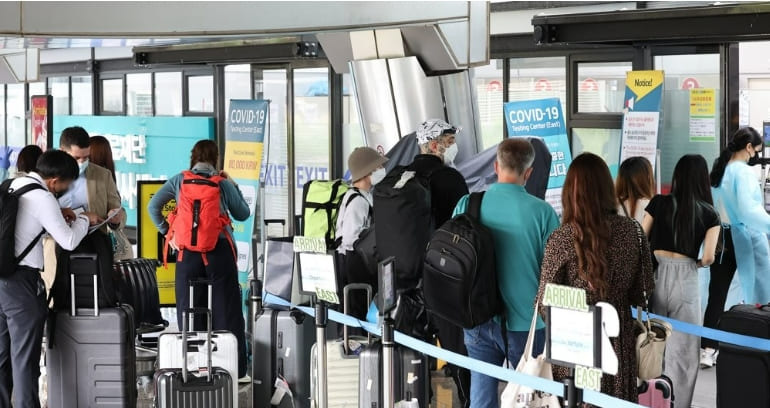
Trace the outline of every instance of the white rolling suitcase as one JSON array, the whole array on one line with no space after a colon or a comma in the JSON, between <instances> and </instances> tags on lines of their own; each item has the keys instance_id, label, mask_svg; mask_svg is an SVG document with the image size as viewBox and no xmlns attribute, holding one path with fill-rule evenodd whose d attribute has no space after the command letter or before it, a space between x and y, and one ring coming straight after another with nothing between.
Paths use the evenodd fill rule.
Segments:
<instances>
[{"instance_id":1,"label":"white rolling suitcase","mask_svg":"<svg viewBox=\"0 0 770 408\"><path fill-rule=\"evenodd\" d=\"M371 337L356 337L350 338L348 334L348 328L344 327L342 340L327 341L327 408L346 408L357 407L359 403L359 354L365 346L371 343ZM311 384L311 408L318 407L317 374L317 344L313 344L311 352L310 380ZM349 292L353 290L361 290L366 291L368 300L367 304L371 303L372 295L372 289L370 285L360 284L350 284L344 287L344 299L348 299ZM346 344L351 345L351 343L358 344L359 348L348 351L342 346ZM348 314L348 305L344 304L344 312Z\"/></svg>"},{"instance_id":2,"label":"white rolling suitcase","mask_svg":"<svg viewBox=\"0 0 770 408\"><path fill-rule=\"evenodd\" d=\"M224 368L234 380L238 378L238 345L236 336L232 333L225 331L213 331L212 336L212 366ZM164 333L159 336L158 345L158 369L182 368L184 354L182 353L183 343L182 333ZM206 367L207 357L207 348L205 342L207 338L207 332L192 332L187 333L188 367ZM238 408L238 381L233 381L234 408ZM208 287L209 310L211 310L212 287L209 282ZM190 289L190 301L193 302L193 292L195 283L191 282Z\"/></svg>"}]
</instances>

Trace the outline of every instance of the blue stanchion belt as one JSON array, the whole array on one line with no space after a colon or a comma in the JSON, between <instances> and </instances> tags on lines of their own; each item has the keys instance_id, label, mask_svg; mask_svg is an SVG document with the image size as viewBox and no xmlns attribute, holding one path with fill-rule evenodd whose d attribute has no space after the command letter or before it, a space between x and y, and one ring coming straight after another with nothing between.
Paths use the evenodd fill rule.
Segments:
<instances>
[{"instance_id":1,"label":"blue stanchion belt","mask_svg":"<svg viewBox=\"0 0 770 408\"><path fill-rule=\"evenodd\" d=\"M399 332L395 332L395 342L409 348L438 359L446 361L454 365L478 372L505 382L514 383L559 396L564 396L564 384L520 373L516 371L477 360L439 348L434 345L416 339ZM583 390L583 402L602 407L623 408L644 408L643 406L590 390ZM360 327L374 335L380 336L381 331L378 325L369 322L361 321L355 318L329 309L329 319L341 324L351 327ZM309 315L315 317L315 312L313 308L295 306L282 299L270 294L266 294L264 302L278 305L296 308Z\"/></svg>"},{"instance_id":2,"label":"blue stanchion belt","mask_svg":"<svg viewBox=\"0 0 770 408\"><path fill-rule=\"evenodd\" d=\"M647 316L664 320L670 323L675 331L715 340L722 342L740 346L750 348L766 351L770 351L770 339L764 339L722 331L672 319L664 316L643 312L643 316ZM637 313L635 308L632 308L632 316L636 319Z\"/></svg>"}]
</instances>

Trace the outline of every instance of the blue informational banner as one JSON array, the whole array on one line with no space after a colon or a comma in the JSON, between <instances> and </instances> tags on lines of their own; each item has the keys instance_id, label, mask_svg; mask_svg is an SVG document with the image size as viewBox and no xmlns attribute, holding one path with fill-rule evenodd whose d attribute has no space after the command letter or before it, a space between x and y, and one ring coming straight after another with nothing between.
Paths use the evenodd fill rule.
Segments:
<instances>
[{"instance_id":1,"label":"blue informational banner","mask_svg":"<svg viewBox=\"0 0 770 408\"><path fill-rule=\"evenodd\" d=\"M215 134L214 119L207 117L133 117L111 116L54 116L54 134L53 147L58 148L61 131L67 127L80 126L86 129L91 136L102 135L110 141L116 169L116 181L127 215L127 226L137 226L137 180L165 180L190 167L190 153L195 143L200 140L214 140Z\"/></svg>"},{"instance_id":2,"label":"blue informational banner","mask_svg":"<svg viewBox=\"0 0 770 408\"><path fill-rule=\"evenodd\" d=\"M250 209L250 217L243 222L233 221L234 241L238 255L237 264L243 296L245 296L248 283L248 277L252 264L252 238L254 230L254 221L258 195L265 134L267 127L269 115L269 102L264 100L230 100L226 132L226 143L224 161L224 169L237 183Z\"/></svg>"},{"instance_id":3,"label":"blue informational banner","mask_svg":"<svg viewBox=\"0 0 770 408\"><path fill-rule=\"evenodd\" d=\"M544 99L514 102L504 104L504 111L509 137L539 137L543 139L552 155L552 164L546 199L560 215L561 213L561 190L563 186L567 171L572 160L565 122L559 98Z\"/></svg>"}]
</instances>

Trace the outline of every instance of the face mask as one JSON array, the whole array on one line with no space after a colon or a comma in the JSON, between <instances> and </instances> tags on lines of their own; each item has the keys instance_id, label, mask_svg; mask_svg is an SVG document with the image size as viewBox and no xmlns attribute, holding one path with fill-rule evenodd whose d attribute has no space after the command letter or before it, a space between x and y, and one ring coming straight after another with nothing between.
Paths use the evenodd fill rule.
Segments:
<instances>
[{"instance_id":1,"label":"face mask","mask_svg":"<svg viewBox=\"0 0 770 408\"><path fill-rule=\"evenodd\" d=\"M82 175L85 171L87 168L89 164L89 160L85 160L84 162L78 164L79 168L79 174Z\"/></svg>"},{"instance_id":2,"label":"face mask","mask_svg":"<svg viewBox=\"0 0 770 408\"><path fill-rule=\"evenodd\" d=\"M750 166L757 166L755 165L759 164L759 155L755 154L754 157L749 158L749 161L746 163Z\"/></svg>"},{"instance_id":3,"label":"face mask","mask_svg":"<svg viewBox=\"0 0 770 408\"><path fill-rule=\"evenodd\" d=\"M371 181L372 185L376 185L382 181L385 177L386 176L386 172L384 168L379 168L372 173L371 177Z\"/></svg>"},{"instance_id":4,"label":"face mask","mask_svg":"<svg viewBox=\"0 0 770 408\"><path fill-rule=\"evenodd\" d=\"M443 159L445 164L449 165L454 163L454 159L455 159L458 153L458 147L456 143L446 148L445 152L443 154Z\"/></svg>"}]
</instances>

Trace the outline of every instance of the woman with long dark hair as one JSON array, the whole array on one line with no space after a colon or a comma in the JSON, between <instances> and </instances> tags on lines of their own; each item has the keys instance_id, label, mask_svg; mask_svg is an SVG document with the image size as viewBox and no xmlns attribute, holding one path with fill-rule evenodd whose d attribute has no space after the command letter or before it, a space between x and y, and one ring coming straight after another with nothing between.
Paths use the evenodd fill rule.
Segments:
<instances>
[{"instance_id":1,"label":"woman with long dark hair","mask_svg":"<svg viewBox=\"0 0 770 408\"><path fill-rule=\"evenodd\" d=\"M650 200L654 195L655 184L652 166L646 158L642 157L632 157L627 159L620 165L616 182L616 192L620 213L627 216L635 219L641 223L644 217L646 207Z\"/></svg>"},{"instance_id":2,"label":"woman with long dark hair","mask_svg":"<svg viewBox=\"0 0 770 408\"><path fill-rule=\"evenodd\" d=\"M636 402L638 398L637 383L637 368L633 319L631 315L631 306L644 304L644 289L651 290L653 286L651 258L648 243L636 221L617 214L617 200L610 172L605 162L595 154L585 153L575 158L568 171L562 193L563 215L562 226L554 231L547 244L542 265L539 292L536 302L541 302L547 284L552 283L585 289L589 305L606 302L614 306L618 312L621 324L620 336L610 339L619 362L618 372L616 376L605 375L601 382L602 392L626 400ZM568 369L554 366L554 376L558 381L569 374Z\"/></svg>"},{"instance_id":3,"label":"woman with long dark hair","mask_svg":"<svg viewBox=\"0 0 770 408\"><path fill-rule=\"evenodd\" d=\"M717 261L711 267L711 278L709 286L709 299L704 318L704 326L715 328L724 309L730 285L737 269L745 303L767 303L770 299L770 251L767 234L770 233L770 215L765 211L762 194L756 173L750 166L756 163L758 153L763 149L763 142L759 133L751 127L744 127L735 132L727 146L714 163L710 177L715 206L720 214L724 229L722 250L717 256ZM704 348L701 360L704 367L712 366L715 361L718 342L704 338L701 343ZM739 248L741 252L736 252L734 248Z\"/></svg>"},{"instance_id":4,"label":"woman with long dark hair","mask_svg":"<svg viewBox=\"0 0 770 408\"><path fill-rule=\"evenodd\" d=\"M679 160L674 169L671 194L654 196L648 205L643 223L644 230L650 238L651 248L658 262L655 278L655 288L652 293L651 308L653 313L698 325L702 316L697 268L710 266L715 258L715 251L720 229L720 219L714 208L709 183L708 164L701 155L686 155ZM699 367L699 337L675 331L666 343L664 373L670 377L676 390L677 405L690 407ZM701 246L703 250L700 260Z\"/></svg>"},{"instance_id":5,"label":"woman with long dark hair","mask_svg":"<svg viewBox=\"0 0 770 408\"><path fill-rule=\"evenodd\" d=\"M16 166L17 169L14 177L22 177L35 170L37 161L43 153L42 149L38 146L33 144L24 147L18 154Z\"/></svg>"}]
</instances>

